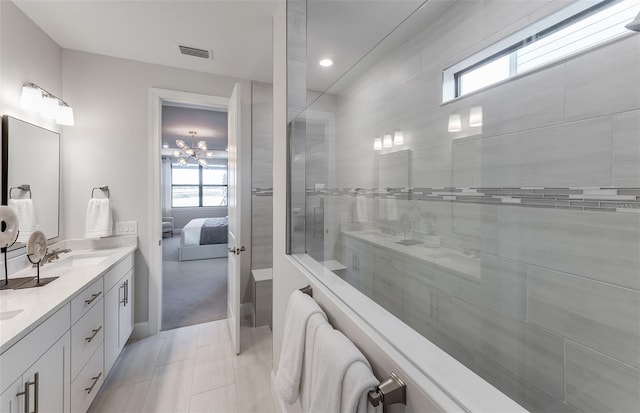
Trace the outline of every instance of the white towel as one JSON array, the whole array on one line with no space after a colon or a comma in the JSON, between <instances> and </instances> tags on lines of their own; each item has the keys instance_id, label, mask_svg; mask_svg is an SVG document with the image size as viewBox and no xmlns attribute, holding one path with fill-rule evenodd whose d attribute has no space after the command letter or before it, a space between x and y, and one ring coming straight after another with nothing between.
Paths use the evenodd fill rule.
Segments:
<instances>
[{"instance_id":1,"label":"white towel","mask_svg":"<svg viewBox=\"0 0 640 413\"><path fill-rule=\"evenodd\" d=\"M311 297L297 290L290 296L285 316L284 335L275 383L276 392L283 401L288 404L293 404L298 398L300 387L305 348L305 341L308 321L315 314L319 314L326 322L326 315L318 305Z\"/></svg>"},{"instance_id":2,"label":"white towel","mask_svg":"<svg viewBox=\"0 0 640 413\"><path fill-rule=\"evenodd\" d=\"M348 369L345 375L342 385L342 392L341 411L352 413L382 413L382 403L375 407L368 402L368 395L369 391L374 390L380 383L373 374L369 365L361 362L354 362Z\"/></svg>"},{"instance_id":3,"label":"white towel","mask_svg":"<svg viewBox=\"0 0 640 413\"><path fill-rule=\"evenodd\" d=\"M367 205L367 198L363 195L357 195L355 202L355 217L354 221L362 223L368 222Z\"/></svg>"},{"instance_id":4,"label":"white towel","mask_svg":"<svg viewBox=\"0 0 640 413\"><path fill-rule=\"evenodd\" d=\"M308 411L310 403L312 383L312 364L317 331L322 325L329 325L325 318L318 314L314 314L310 318L307 324L305 342L305 354L302 375L302 379L300 385L300 398L303 411Z\"/></svg>"},{"instance_id":5,"label":"white towel","mask_svg":"<svg viewBox=\"0 0 640 413\"><path fill-rule=\"evenodd\" d=\"M26 199L8 199L8 206L13 209L18 217L19 229L19 234L16 241L26 243L31 234L36 228L37 225L35 215L35 211L32 199L24 198Z\"/></svg>"},{"instance_id":6,"label":"white towel","mask_svg":"<svg viewBox=\"0 0 640 413\"><path fill-rule=\"evenodd\" d=\"M96 238L110 236L112 233L112 219L109 199L90 199L88 203L86 218L85 234L85 238Z\"/></svg>"},{"instance_id":7,"label":"white towel","mask_svg":"<svg viewBox=\"0 0 640 413\"><path fill-rule=\"evenodd\" d=\"M355 393L371 388L373 382L370 378L361 375L362 371L357 367L353 367L354 364L362 364L370 371L369 363L353 343L340 332L333 329L329 324L319 326L316 335L312 364L309 406L307 413L325 413L329 412L356 413L355 407L360 406L361 396ZM352 367L356 369L352 373L346 374ZM345 383L345 379L349 379L349 383Z\"/></svg>"}]
</instances>

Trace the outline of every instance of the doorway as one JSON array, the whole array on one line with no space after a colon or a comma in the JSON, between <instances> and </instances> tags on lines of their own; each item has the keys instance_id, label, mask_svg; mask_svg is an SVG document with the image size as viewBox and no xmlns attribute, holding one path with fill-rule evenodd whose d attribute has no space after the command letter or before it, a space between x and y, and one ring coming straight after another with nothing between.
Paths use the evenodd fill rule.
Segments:
<instances>
[{"instance_id":1,"label":"doorway","mask_svg":"<svg viewBox=\"0 0 640 413\"><path fill-rule=\"evenodd\" d=\"M206 106L163 101L161 116L161 141L162 246L162 315L161 330L167 330L224 319L227 315L227 230L228 202L227 191L228 155L227 111Z\"/></svg>"}]
</instances>

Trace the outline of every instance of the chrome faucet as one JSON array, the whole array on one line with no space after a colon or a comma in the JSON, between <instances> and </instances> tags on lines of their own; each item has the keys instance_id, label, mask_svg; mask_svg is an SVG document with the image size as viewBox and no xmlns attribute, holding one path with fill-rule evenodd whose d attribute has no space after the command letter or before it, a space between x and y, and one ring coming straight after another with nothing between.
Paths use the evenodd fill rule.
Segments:
<instances>
[{"instance_id":1,"label":"chrome faucet","mask_svg":"<svg viewBox=\"0 0 640 413\"><path fill-rule=\"evenodd\" d=\"M64 253L68 253L72 251L71 249L54 249L51 251L47 251L45 255L42 259L40 263L41 266L47 263L49 263L55 260L59 259L59 255Z\"/></svg>"}]
</instances>

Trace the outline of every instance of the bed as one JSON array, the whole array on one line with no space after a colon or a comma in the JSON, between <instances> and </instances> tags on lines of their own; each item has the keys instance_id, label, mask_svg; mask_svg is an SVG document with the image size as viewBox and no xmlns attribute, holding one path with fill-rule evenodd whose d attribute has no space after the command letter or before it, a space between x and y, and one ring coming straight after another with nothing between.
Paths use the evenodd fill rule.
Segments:
<instances>
[{"instance_id":1,"label":"bed","mask_svg":"<svg viewBox=\"0 0 640 413\"><path fill-rule=\"evenodd\" d=\"M182 230L181 239L179 250L179 260L184 261L206 259L227 257L228 217L219 217L217 218L199 218L193 219L186 224Z\"/></svg>"}]
</instances>

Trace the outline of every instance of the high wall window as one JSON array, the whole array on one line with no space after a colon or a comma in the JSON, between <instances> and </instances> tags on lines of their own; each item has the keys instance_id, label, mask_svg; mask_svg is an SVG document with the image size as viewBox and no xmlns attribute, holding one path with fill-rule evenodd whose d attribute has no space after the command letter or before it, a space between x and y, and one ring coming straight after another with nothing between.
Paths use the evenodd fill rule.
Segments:
<instances>
[{"instance_id":1,"label":"high wall window","mask_svg":"<svg viewBox=\"0 0 640 413\"><path fill-rule=\"evenodd\" d=\"M224 165L212 165L205 167L195 164L190 164L183 166L176 164L172 164L171 175L172 180L171 184L172 188L172 207L202 207L227 206L227 167Z\"/></svg>"},{"instance_id":2,"label":"high wall window","mask_svg":"<svg viewBox=\"0 0 640 413\"><path fill-rule=\"evenodd\" d=\"M640 3L636 0L605 0L595 4L591 1L578 1L572 6L546 18L487 48L444 71L443 100L447 101L473 92L512 77L544 66L632 32L625 28L625 24L633 20L640 9Z\"/></svg>"}]
</instances>

